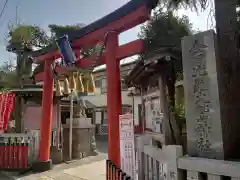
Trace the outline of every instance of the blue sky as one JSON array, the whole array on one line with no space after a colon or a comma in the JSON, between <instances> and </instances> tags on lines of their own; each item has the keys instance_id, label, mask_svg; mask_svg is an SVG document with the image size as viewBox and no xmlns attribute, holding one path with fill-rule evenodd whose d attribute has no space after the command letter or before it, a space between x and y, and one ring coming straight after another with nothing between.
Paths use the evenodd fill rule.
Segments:
<instances>
[{"instance_id":1,"label":"blue sky","mask_svg":"<svg viewBox=\"0 0 240 180\"><path fill-rule=\"evenodd\" d=\"M16 23L16 7L18 7L18 19L21 23L28 24L33 24L38 25L43 28L47 29L48 24L58 24L60 25L81 23L88 24L102 17L115 10L130 0L67 0L69 1L63 0L9 0L6 8L3 15L0 19L0 64L9 60L9 59L13 59L13 55L5 50L6 43L5 38L7 31L9 22ZM207 23L206 23L209 10L205 12L197 14L195 12L180 10L178 14L181 15L185 14L189 16L191 21L196 29L204 30L207 29ZM120 44L128 42L137 39L137 35L141 27L137 27L121 34L120 39ZM4 0L0 0L0 8L1 10L4 4Z\"/></svg>"}]
</instances>

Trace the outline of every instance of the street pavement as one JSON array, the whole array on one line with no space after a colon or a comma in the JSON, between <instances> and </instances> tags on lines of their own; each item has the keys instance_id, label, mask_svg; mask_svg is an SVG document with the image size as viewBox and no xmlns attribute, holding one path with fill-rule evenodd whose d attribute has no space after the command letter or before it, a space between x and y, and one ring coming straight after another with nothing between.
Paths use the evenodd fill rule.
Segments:
<instances>
[{"instance_id":1,"label":"street pavement","mask_svg":"<svg viewBox=\"0 0 240 180\"><path fill-rule=\"evenodd\" d=\"M54 169L50 171L45 172L36 174L31 174L24 177L17 178L20 180L33 180L31 179L38 180L44 179L49 180L95 180L105 180L106 178L106 160L99 160L101 161L96 161L91 163L77 166L62 170L60 169Z\"/></svg>"},{"instance_id":2,"label":"street pavement","mask_svg":"<svg viewBox=\"0 0 240 180\"><path fill-rule=\"evenodd\" d=\"M10 180L12 179L7 176L1 173L0 174L0 180Z\"/></svg>"}]
</instances>

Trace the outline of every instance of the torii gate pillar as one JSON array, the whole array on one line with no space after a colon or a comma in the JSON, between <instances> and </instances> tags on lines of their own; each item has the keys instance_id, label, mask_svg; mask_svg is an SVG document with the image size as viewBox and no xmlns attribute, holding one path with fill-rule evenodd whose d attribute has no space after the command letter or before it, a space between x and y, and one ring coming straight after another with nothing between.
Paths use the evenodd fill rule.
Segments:
<instances>
[{"instance_id":1,"label":"torii gate pillar","mask_svg":"<svg viewBox=\"0 0 240 180\"><path fill-rule=\"evenodd\" d=\"M51 145L50 141L52 125L52 116L53 102L54 84L53 75L51 69L51 65L54 61L46 60L45 59L44 70L44 82L43 86L42 105L42 117L40 129L40 136L39 153L38 162L34 163L33 166L33 171L37 172L41 172L46 171L51 169L52 165L52 163L50 157L50 145Z\"/></svg>"},{"instance_id":2,"label":"torii gate pillar","mask_svg":"<svg viewBox=\"0 0 240 180\"><path fill-rule=\"evenodd\" d=\"M107 85L107 106L108 128L108 152L109 160L110 160L119 167L120 167L120 147L119 126L119 114L120 116L122 110L121 93L120 71L120 65L119 60L116 59L118 44L118 33L114 31L111 31L106 34L105 44L106 43L106 63Z\"/></svg>"}]
</instances>

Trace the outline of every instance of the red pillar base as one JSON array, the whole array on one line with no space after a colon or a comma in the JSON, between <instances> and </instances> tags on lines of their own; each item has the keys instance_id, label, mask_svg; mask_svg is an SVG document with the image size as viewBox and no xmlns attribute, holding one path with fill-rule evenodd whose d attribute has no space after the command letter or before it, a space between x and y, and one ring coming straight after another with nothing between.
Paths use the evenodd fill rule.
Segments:
<instances>
[{"instance_id":1,"label":"red pillar base","mask_svg":"<svg viewBox=\"0 0 240 180\"><path fill-rule=\"evenodd\" d=\"M52 160L47 160L49 161L42 161L36 162L32 164L32 171L37 173L47 171L52 169Z\"/></svg>"}]
</instances>

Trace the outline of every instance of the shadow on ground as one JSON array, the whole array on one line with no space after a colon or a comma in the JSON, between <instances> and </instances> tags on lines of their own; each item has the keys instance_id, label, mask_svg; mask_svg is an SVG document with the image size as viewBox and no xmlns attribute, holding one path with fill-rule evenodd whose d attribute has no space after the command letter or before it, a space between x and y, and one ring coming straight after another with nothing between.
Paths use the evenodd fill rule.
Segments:
<instances>
[{"instance_id":1,"label":"shadow on ground","mask_svg":"<svg viewBox=\"0 0 240 180\"><path fill-rule=\"evenodd\" d=\"M96 143L98 152L102 153L107 155L108 151L108 136L106 135L96 135Z\"/></svg>"}]
</instances>

